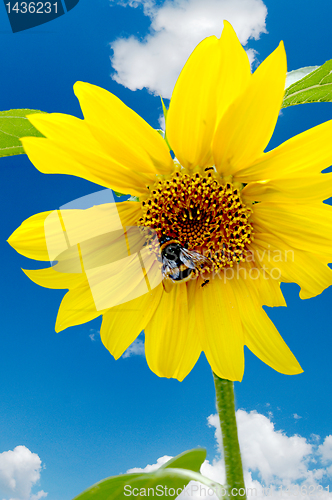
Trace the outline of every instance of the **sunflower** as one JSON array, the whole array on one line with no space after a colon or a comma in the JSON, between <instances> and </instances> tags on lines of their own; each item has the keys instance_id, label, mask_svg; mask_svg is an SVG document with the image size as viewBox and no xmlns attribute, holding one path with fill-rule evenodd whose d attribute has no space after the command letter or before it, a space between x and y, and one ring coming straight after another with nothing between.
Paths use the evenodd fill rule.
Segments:
<instances>
[{"instance_id":1,"label":"sunflower","mask_svg":"<svg viewBox=\"0 0 332 500\"><path fill-rule=\"evenodd\" d=\"M328 266L332 251L332 208L322 201L331 195L332 175L320 173L332 163L331 147L332 121L326 122L295 137L268 152L264 152L273 133L283 99L286 73L286 57L283 43L251 74L248 58L230 24L226 22L220 39L212 36L202 41L190 56L175 85L166 119L167 140L110 92L80 81L73 87L82 109L84 120L62 114L41 114L29 116L30 121L45 137L23 139L24 150L40 172L74 175L122 193L130 193L135 200L92 207L86 212L91 228L100 227L118 216L121 229L142 227L155 232L159 242L174 241L178 249L204 256L204 266L190 274L191 279L175 281L171 274L162 276L159 265L159 281L143 290L141 278L133 283L119 271L111 293L123 298L111 308L103 298L110 280L105 277L97 305L87 270L82 261L82 244L67 231L80 219L81 210L63 210L59 219L68 248L63 254L67 256L49 268L25 272L32 281L44 287L70 289L61 302L56 323L56 331L87 322L102 314L101 339L113 356L118 359L144 329L146 359L151 370L160 376L181 380L192 370L202 351L218 377L241 381L244 369L244 344L264 362L281 373L298 374L302 369L262 307L286 306L280 287L280 282L295 282L301 287L300 298L317 296L332 283L332 272ZM30 258L45 261L51 260L45 227L51 225L52 211L31 216L7 240L20 253ZM104 257L114 245L106 234L93 240L92 247L86 251L96 266L102 267ZM142 265L146 277L155 264L151 261ZM69 265L76 251L82 266ZM136 267L129 252L127 265ZM135 293L125 296L129 289Z\"/></svg>"}]
</instances>

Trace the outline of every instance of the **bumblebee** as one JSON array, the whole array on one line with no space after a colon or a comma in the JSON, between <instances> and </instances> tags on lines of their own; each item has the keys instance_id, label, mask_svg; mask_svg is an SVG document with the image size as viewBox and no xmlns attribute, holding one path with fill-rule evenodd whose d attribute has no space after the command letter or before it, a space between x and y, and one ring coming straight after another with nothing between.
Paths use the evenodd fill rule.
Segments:
<instances>
[{"instance_id":1,"label":"bumblebee","mask_svg":"<svg viewBox=\"0 0 332 500\"><path fill-rule=\"evenodd\" d=\"M188 250L178 240L167 237L161 241L160 249L162 260L162 271L163 277L171 279L175 283L182 283L192 278L199 270L203 269L205 265L210 263L209 259L197 252Z\"/></svg>"}]
</instances>

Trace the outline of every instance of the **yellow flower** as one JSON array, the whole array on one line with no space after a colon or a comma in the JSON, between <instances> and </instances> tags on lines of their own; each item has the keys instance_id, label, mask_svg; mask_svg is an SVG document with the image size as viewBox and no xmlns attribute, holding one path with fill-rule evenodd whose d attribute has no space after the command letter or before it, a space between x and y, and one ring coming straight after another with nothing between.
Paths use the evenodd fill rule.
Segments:
<instances>
[{"instance_id":1,"label":"yellow flower","mask_svg":"<svg viewBox=\"0 0 332 500\"><path fill-rule=\"evenodd\" d=\"M176 158L172 159L164 139L141 118L112 94L96 86L79 82L73 87L82 107L84 120L61 114L39 114L29 118L46 138L25 138L22 143L32 163L42 172L75 175L111 189L136 196L140 200L115 204L123 227L144 226L154 229L159 239L172 238L181 246L207 257L201 276L194 273L191 280L176 282L169 276L147 293L111 308L97 307L85 271L58 264L52 268L25 272L37 284L51 288L69 288L59 308L56 331L88 321L102 314L101 339L116 360L144 329L147 364L157 375L181 380L192 370L202 350L216 375L231 380L242 380L244 368L244 344L263 361L279 372L290 374L301 373L301 367L261 307L285 305L279 282L295 282L301 286L300 298L315 297L332 283L332 273L327 264L332 260L332 208L321 202L331 195L331 173L321 174L332 162L331 140L332 126L331 121L304 132L271 151L264 153L274 130L283 98L286 72L286 55L282 44L251 74L248 58L230 25L226 22L221 38L209 37L198 45L184 67L175 86L167 115L166 128L167 138ZM50 260L44 225L51 213L47 212L27 219L10 237L9 242L18 252L33 259ZM111 205L91 208L90 215L101 214L106 217ZM120 279L113 291L120 294L131 284ZM67 263L75 250L81 250L74 240L67 253ZM107 243L104 239L98 248L107 251ZM66 232L66 220L60 222Z\"/></svg>"}]
</instances>

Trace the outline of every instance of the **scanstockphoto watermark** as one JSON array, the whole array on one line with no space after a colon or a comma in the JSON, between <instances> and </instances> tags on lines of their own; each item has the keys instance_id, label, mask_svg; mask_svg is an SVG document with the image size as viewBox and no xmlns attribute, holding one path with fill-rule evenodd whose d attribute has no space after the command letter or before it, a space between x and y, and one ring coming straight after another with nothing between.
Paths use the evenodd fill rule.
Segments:
<instances>
[{"instance_id":1,"label":"scanstockphoto watermark","mask_svg":"<svg viewBox=\"0 0 332 500\"><path fill-rule=\"evenodd\" d=\"M213 488L208 487L193 483L186 486L176 488L165 485L157 485L153 487L134 487L130 485L125 485L123 490L124 496L129 497L168 497L181 496L181 498L202 496L208 497L212 497L216 495L220 498L226 495L227 491L224 487L217 485Z\"/></svg>"},{"instance_id":2,"label":"scanstockphoto watermark","mask_svg":"<svg viewBox=\"0 0 332 500\"><path fill-rule=\"evenodd\" d=\"M281 269L278 267L268 268L267 266L263 265L259 267L248 267L241 265L234 265L236 266L226 268L219 272L213 272L209 274L209 279L218 279L224 282L224 283L231 280L251 280L255 281L261 278L265 280L273 279L280 282L282 274Z\"/></svg>"},{"instance_id":3,"label":"scanstockphoto watermark","mask_svg":"<svg viewBox=\"0 0 332 500\"><path fill-rule=\"evenodd\" d=\"M249 249L244 252L241 256L233 259L233 263L215 271L213 269L209 274L209 279L218 279L224 282L235 279L240 280L257 280L261 278L265 280L273 279L271 280L281 281L282 277L282 270L285 264L288 265L295 262L295 253L293 249L276 249L267 244L267 248L262 249L256 248L255 250ZM204 272L198 274L204 279ZM221 259L226 255L221 251ZM227 255L228 259L231 260L231 256ZM191 278L196 279L197 275Z\"/></svg>"},{"instance_id":4,"label":"scanstockphoto watermark","mask_svg":"<svg viewBox=\"0 0 332 500\"><path fill-rule=\"evenodd\" d=\"M182 498L221 498L226 497L227 493L231 497L239 497L247 498L251 497L264 496L268 497L273 495L281 498L302 497L311 498L315 495L319 496L325 492L329 493L330 489L329 486L324 487L318 484L310 485L303 485L295 484L287 486L280 485L279 487L273 486L257 488L233 488L229 491L221 485L215 484L213 488L196 483L190 483L189 485L176 488L165 485L157 485L153 487L142 487L138 488L128 484L124 486L123 493L125 497L172 497L176 496Z\"/></svg>"},{"instance_id":5,"label":"scanstockphoto watermark","mask_svg":"<svg viewBox=\"0 0 332 500\"><path fill-rule=\"evenodd\" d=\"M186 486L176 488L165 485L157 485L153 487L134 487L130 485L124 485L124 496L131 497L174 497L175 495L181 498L217 498L215 497L222 498L227 495L227 488L217 484L212 487L214 488L195 483L193 483ZM230 496L257 496L257 488L233 488L230 492Z\"/></svg>"},{"instance_id":6,"label":"scanstockphoto watermark","mask_svg":"<svg viewBox=\"0 0 332 500\"><path fill-rule=\"evenodd\" d=\"M280 250L271 248L269 244L268 249L260 250L247 250L245 257L238 261L234 261L233 265L225 267L216 271L212 270L209 274L208 280L218 279L224 282L224 283L231 280L251 280L255 281L260 279L282 281L282 271L285 264L288 265L295 262L295 253L293 249ZM203 280L205 276L204 271L199 274ZM196 279L197 275L192 277L192 279Z\"/></svg>"}]
</instances>

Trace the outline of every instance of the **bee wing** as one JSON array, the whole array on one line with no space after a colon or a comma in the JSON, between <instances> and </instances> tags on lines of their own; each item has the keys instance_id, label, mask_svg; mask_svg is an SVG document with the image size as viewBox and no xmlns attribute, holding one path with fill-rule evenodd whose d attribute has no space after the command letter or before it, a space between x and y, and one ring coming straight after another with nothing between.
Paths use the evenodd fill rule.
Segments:
<instances>
[{"instance_id":1,"label":"bee wing","mask_svg":"<svg viewBox=\"0 0 332 500\"><path fill-rule=\"evenodd\" d=\"M171 275L175 278L176 278L179 276L180 272L175 262L164 257L163 260L163 264L162 271L163 275L167 277Z\"/></svg>"},{"instance_id":2,"label":"bee wing","mask_svg":"<svg viewBox=\"0 0 332 500\"><path fill-rule=\"evenodd\" d=\"M165 257L163 259L163 268L168 268L170 271L176 269L177 267L176 262L174 260L170 260Z\"/></svg>"},{"instance_id":3,"label":"bee wing","mask_svg":"<svg viewBox=\"0 0 332 500\"><path fill-rule=\"evenodd\" d=\"M186 255L185 250L186 249L182 249L182 250L179 256L182 263L187 267L191 269L195 269L195 264L194 264L192 259L191 256Z\"/></svg>"},{"instance_id":4,"label":"bee wing","mask_svg":"<svg viewBox=\"0 0 332 500\"><path fill-rule=\"evenodd\" d=\"M180 255L181 260L189 267L192 268L199 267L203 267L204 264L209 264L210 260L206 257L198 252L192 251L186 249L182 249L183 254L188 261L189 259L191 263L190 267L186 262L184 262Z\"/></svg>"}]
</instances>

